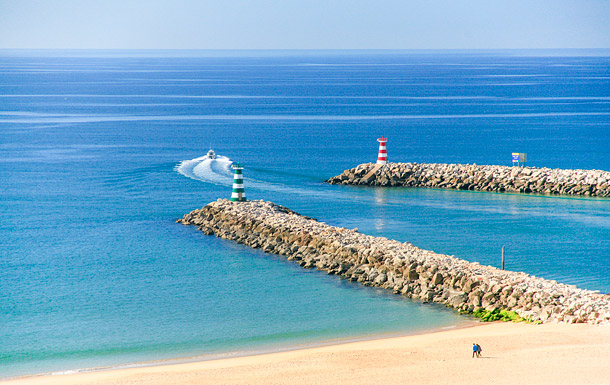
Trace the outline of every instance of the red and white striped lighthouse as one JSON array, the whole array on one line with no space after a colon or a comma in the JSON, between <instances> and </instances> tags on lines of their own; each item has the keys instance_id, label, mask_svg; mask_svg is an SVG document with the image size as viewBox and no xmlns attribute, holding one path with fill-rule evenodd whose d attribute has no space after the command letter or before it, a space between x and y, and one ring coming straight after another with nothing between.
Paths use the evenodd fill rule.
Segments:
<instances>
[{"instance_id":1,"label":"red and white striped lighthouse","mask_svg":"<svg viewBox=\"0 0 610 385\"><path fill-rule=\"evenodd\" d=\"M386 144L387 142L387 138L383 137L376 139L380 143L379 146L378 158L376 163L379 164L386 164L388 163L387 152Z\"/></svg>"}]
</instances>

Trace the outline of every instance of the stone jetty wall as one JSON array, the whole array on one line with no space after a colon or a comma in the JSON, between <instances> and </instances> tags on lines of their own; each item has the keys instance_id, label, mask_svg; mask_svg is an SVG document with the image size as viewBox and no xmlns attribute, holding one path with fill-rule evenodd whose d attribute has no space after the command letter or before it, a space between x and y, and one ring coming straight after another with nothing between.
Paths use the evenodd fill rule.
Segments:
<instances>
[{"instance_id":1,"label":"stone jetty wall","mask_svg":"<svg viewBox=\"0 0 610 385\"><path fill-rule=\"evenodd\" d=\"M185 215L178 222L187 225L195 225L204 233L235 241L271 253L280 254L306 268L316 268L368 286L375 286L391 290L397 294L427 302L441 303L462 311L471 312L483 308L487 310L506 309L514 311L523 317L544 322L555 321L574 323L610 324L610 295L602 294L517 272L506 271L421 249L410 244L384 238L365 235L356 230L334 227L304 216L284 207L266 201L232 202L225 200L218 200Z\"/></svg>"},{"instance_id":2,"label":"stone jetty wall","mask_svg":"<svg viewBox=\"0 0 610 385\"><path fill-rule=\"evenodd\" d=\"M355 185L421 187L499 192L507 192L553 194L610 197L610 172L597 170L572 170L526 167L516 167L485 165L394 163L385 164L369 178L365 178L370 171L374 169L375 163L366 163L345 171L340 175L330 178L327 182L331 184L348 184Z\"/></svg>"}]
</instances>

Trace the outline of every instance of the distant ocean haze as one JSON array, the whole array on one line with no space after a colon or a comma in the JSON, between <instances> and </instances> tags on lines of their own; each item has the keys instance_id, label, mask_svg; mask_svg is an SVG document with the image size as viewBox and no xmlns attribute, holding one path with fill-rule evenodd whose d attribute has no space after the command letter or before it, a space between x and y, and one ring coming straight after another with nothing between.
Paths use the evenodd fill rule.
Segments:
<instances>
[{"instance_id":1,"label":"distant ocean haze","mask_svg":"<svg viewBox=\"0 0 610 385\"><path fill-rule=\"evenodd\" d=\"M218 198L230 198L232 181L231 161L242 162L247 198L270 200L333 225L359 229L363 233L412 242L419 247L499 267L501 249L505 245L506 268L610 293L610 200L424 189L376 188L325 185L322 181L358 164L377 160L377 137L386 136L390 162L511 164L511 152L527 152L529 166L610 170L610 57L518 55L513 52L448 53L350 53L286 54L236 57L188 56L129 57L122 55L79 57L22 54L0 55L0 236L2 240L0 294L1 377L164 359L273 349L391 333L406 333L461 325L470 321L447 309L419 303L303 268L280 257L197 233L196 229L174 223L179 216ZM221 157L211 162L202 158L211 146Z\"/></svg>"}]
</instances>

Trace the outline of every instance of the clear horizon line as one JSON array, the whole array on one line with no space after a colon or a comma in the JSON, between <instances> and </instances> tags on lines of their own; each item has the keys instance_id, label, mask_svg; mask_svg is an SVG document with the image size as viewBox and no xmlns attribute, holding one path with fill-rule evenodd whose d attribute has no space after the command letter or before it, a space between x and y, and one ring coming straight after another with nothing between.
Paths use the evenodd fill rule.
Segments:
<instances>
[{"instance_id":1,"label":"clear horizon line","mask_svg":"<svg viewBox=\"0 0 610 385\"><path fill-rule=\"evenodd\" d=\"M328 48L314 49L305 48L289 49L278 48L268 49L257 48L243 49L225 48L221 49L177 48L0 48L0 57L22 56L43 57L49 56L66 57L216 57L256 57L291 56L342 55L346 56L367 54L392 55L432 55L436 54L455 55L459 54L482 55L534 56L548 57L557 56L582 57L610 57L610 48L445 48L430 48L388 49L384 48L366 49L332 49Z\"/></svg>"},{"instance_id":2,"label":"clear horizon line","mask_svg":"<svg viewBox=\"0 0 610 385\"><path fill-rule=\"evenodd\" d=\"M610 51L610 47L540 47L518 48L504 48L500 47L496 48L106 48L101 47L87 48L47 47L0 47L0 50L70 50L77 51L90 50L137 51L523 51L546 50L605 50Z\"/></svg>"}]
</instances>

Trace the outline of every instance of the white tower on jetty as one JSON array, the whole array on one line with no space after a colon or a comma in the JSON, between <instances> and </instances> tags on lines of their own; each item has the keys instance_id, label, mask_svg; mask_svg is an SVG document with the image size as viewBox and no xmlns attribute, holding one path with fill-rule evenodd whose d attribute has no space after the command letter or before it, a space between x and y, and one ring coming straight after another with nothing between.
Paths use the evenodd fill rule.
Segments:
<instances>
[{"instance_id":1,"label":"white tower on jetty","mask_svg":"<svg viewBox=\"0 0 610 385\"><path fill-rule=\"evenodd\" d=\"M243 183L243 177L242 172L243 168L239 162L237 164L230 166L235 170L234 177L232 193L230 201L246 201L246 196Z\"/></svg>"},{"instance_id":2,"label":"white tower on jetty","mask_svg":"<svg viewBox=\"0 0 610 385\"><path fill-rule=\"evenodd\" d=\"M387 140L387 138L383 137L376 139L380 143L379 146L378 158L376 164L386 164L388 163L387 150L386 146Z\"/></svg>"}]
</instances>

